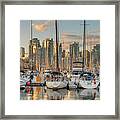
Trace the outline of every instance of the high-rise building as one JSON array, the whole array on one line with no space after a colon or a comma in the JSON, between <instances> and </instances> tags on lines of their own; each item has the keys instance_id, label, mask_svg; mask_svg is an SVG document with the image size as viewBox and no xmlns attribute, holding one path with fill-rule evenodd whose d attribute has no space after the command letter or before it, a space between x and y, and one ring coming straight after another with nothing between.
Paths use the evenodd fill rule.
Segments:
<instances>
[{"instance_id":1,"label":"high-rise building","mask_svg":"<svg viewBox=\"0 0 120 120\"><path fill-rule=\"evenodd\" d=\"M79 50L79 43L77 42L75 42L71 44L70 45L69 49L70 53L69 52L70 58L69 57L70 66L70 70L72 70L72 63L78 61L79 61L80 57Z\"/></svg>"},{"instance_id":2,"label":"high-rise building","mask_svg":"<svg viewBox=\"0 0 120 120\"><path fill-rule=\"evenodd\" d=\"M29 69L29 60L28 55L29 54L25 53L25 49L26 48L22 47L20 49L20 71L25 71Z\"/></svg>"},{"instance_id":3,"label":"high-rise building","mask_svg":"<svg viewBox=\"0 0 120 120\"><path fill-rule=\"evenodd\" d=\"M94 66L99 66L100 64L100 44L96 44L92 50L92 62Z\"/></svg>"},{"instance_id":4,"label":"high-rise building","mask_svg":"<svg viewBox=\"0 0 120 120\"><path fill-rule=\"evenodd\" d=\"M20 71L24 71L24 62L25 52L25 48L24 47L20 47Z\"/></svg>"},{"instance_id":5,"label":"high-rise building","mask_svg":"<svg viewBox=\"0 0 120 120\"><path fill-rule=\"evenodd\" d=\"M53 47L54 49L53 43L53 39L50 39L48 38L43 41L43 46L42 46L45 50L44 54L45 52L45 61L46 69L52 68L53 66Z\"/></svg>"},{"instance_id":6,"label":"high-rise building","mask_svg":"<svg viewBox=\"0 0 120 120\"><path fill-rule=\"evenodd\" d=\"M67 51L63 50L62 53L62 71L66 70L65 69L65 52Z\"/></svg>"},{"instance_id":7,"label":"high-rise building","mask_svg":"<svg viewBox=\"0 0 120 120\"><path fill-rule=\"evenodd\" d=\"M53 68L56 69L56 46L54 44L53 51Z\"/></svg>"},{"instance_id":8,"label":"high-rise building","mask_svg":"<svg viewBox=\"0 0 120 120\"><path fill-rule=\"evenodd\" d=\"M73 54L72 45L71 43L69 47L70 55L70 70L72 70L72 60Z\"/></svg>"},{"instance_id":9,"label":"high-rise building","mask_svg":"<svg viewBox=\"0 0 120 120\"><path fill-rule=\"evenodd\" d=\"M90 66L90 52L87 50L85 50L86 54L85 61L85 66L88 67Z\"/></svg>"},{"instance_id":10,"label":"high-rise building","mask_svg":"<svg viewBox=\"0 0 120 120\"><path fill-rule=\"evenodd\" d=\"M49 50L48 54L49 58L49 62L50 68L53 68L53 61L54 63L53 58L54 50L53 52L54 48L54 44L53 37L50 41L49 46Z\"/></svg>"},{"instance_id":11,"label":"high-rise building","mask_svg":"<svg viewBox=\"0 0 120 120\"><path fill-rule=\"evenodd\" d=\"M20 47L20 58L25 57L25 48L24 47Z\"/></svg>"},{"instance_id":12,"label":"high-rise building","mask_svg":"<svg viewBox=\"0 0 120 120\"><path fill-rule=\"evenodd\" d=\"M29 49L29 61L30 69L33 70L39 70L40 64L40 46L41 48L40 43L38 39L39 38L32 38L34 39L30 40Z\"/></svg>"},{"instance_id":13,"label":"high-rise building","mask_svg":"<svg viewBox=\"0 0 120 120\"><path fill-rule=\"evenodd\" d=\"M60 70L62 70L62 44L60 42L59 47L59 49L58 54L59 52L58 57L58 58L59 62L58 60Z\"/></svg>"},{"instance_id":14,"label":"high-rise building","mask_svg":"<svg viewBox=\"0 0 120 120\"><path fill-rule=\"evenodd\" d=\"M72 44L73 54L73 61L78 61L79 59L79 43L75 42Z\"/></svg>"},{"instance_id":15,"label":"high-rise building","mask_svg":"<svg viewBox=\"0 0 120 120\"><path fill-rule=\"evenodd\" d=\"M64 67L64 70L69 71L70 71L70 62L69 57L70 59L69 55L70 56L68 51L65 52Z\"/></svg>"},{"instance_id":16,"label":"high-rise building","mask_svg":"<svg viewBox=\"0 0 120 120\"><path fill-rule=\"evenodd\" d=\"M40 49L40 63L41 67L44 66L45 66L45 47L42 46Z\"/></svg>"}]
</instances>

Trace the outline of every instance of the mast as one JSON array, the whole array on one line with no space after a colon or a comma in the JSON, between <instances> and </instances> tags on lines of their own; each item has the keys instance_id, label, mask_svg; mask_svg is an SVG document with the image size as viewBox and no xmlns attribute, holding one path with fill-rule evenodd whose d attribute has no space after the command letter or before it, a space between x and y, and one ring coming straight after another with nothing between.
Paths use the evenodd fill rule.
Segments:
<instances>
[{"instance_id":1,"label":"mast","mask_svg":"<svg viewBox=\"0 0 120 120\"><path fill-rule=\"evenodd\" d=\"M30 20L30 36L31 34L30 38L32 41L32 20Z\"/></svg>"},{"instance_id":2,"label":"mast","mask_svg":"<svg viewBox=\"0 0 120 120\"><path fill-rule=\"evenodd\" d=\"M32 41L32 20L30 20L30 38ZM32 57L31 55L32 59L32 72L33 70L33 44L32 47L32 53L31 51Z\"/></svg>"},{"instance_id":3,"label":"mast","mask_svg":"<svg viewBox=\"0 0 120 120\"><path fill-rule=\"evenodd\" d=\"M85 59L86 53L85 55L86 51L85 52L86 49L86 44L85 46L86 43L85 38L86 40L85 36L86 38L85 31L85 27L86 21L84 19L84 27L83 40L83 69L85 66Z\"/></svg>"},{"instance_id":4,"label":"mast","mask_svg":"<svg viewBox=\"0 0 120 120\"><path fill-rule=\"evenodd\" d=\"M56 70L59 71L59 67L58 58L58 41L59 43L58 38L58 29L57 20L55 20L55 24L56 36Z\"/></svg>"},{"instance_id":5,"label":"mast","mask_svg":"<svg viewBox=\"0 0 120 120\"><path fill-rule=\"evenodd\" d=\"M91 38L90 51L90 70L92 70L92 43L94 40L94 38ZM94 36L93 35L93 37L94 37Z\"/></svg>"}]
</instances>

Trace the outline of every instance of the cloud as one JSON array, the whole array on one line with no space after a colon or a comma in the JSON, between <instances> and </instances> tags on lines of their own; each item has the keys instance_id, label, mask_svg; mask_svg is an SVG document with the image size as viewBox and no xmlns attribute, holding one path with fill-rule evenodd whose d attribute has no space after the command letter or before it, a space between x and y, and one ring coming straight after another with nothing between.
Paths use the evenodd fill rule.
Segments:
<instances>
[{"instance_id":1,"label":"cloud","mask_svg":"<svg viewBox=\"0 0 120 120\"><path fill-rule=\"evenodd\" d=\"M69 49L69 45L74 42L81 42L82 39L80 35L72 33L64 33L66 32L62 33L61 37L62 35L61 40L63 44L63 49Z\"/></svg>"},{"instance_id":2,"label":"cloud","mask_svg":"<svg viewBox=\"0 0 120 120\"><path fill-rule=\"evenodd\" d=\"M34 29L38 32L43 32L47 30L49 28L47 27L52 27L54 25L54 21L53 20L49 20L49 21L43 23L39 23L33 24Z\"/></svg>"},{"instance_id":3,"label":"cloud","mask_svg":"<svg viewBox=\"0 0 120 120\"><path fill-rule=\"evenodd\" d=\"M77 34L69 33L62 33L62 37L64 38L73 39L75 40L76 38L76 40L81 39L81 36Z\"/></svg>"},{"instance_id":4,"label":"cloud","mask_svg":"<svg viewBox=\"0 0 120 120\"><path fill-rule=\"evenodd\" d=\"M41 23L33 24L33 26L37 32L43 32L48 29L48 25L49 27L48 22L44 22L46 23Z\"/></svg>"},{"instance_id":5,"label":"cloud","mask_svg":"<svg viewBox=\"0 0 120 120\"><path fill-rule=\"evenodd\" d=\"M83 40L83 36L81 35L70 33L62 33L61 42L62 40L63 45L63 49L69 49L69 45L73 43L74 42L78 42L82 45L79 46L82 46ZM86 38L86 43L88 47L93 46L100 43L100 36L98 35L87 35Z\"/></svg>"}]
</instances>

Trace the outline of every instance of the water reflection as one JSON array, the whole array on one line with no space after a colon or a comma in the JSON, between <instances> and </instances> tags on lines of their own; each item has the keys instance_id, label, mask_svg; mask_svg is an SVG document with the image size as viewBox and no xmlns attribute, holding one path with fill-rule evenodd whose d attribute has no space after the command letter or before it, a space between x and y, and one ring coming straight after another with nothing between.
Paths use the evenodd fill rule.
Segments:
<instances>
[{"instance_id":1,"label":"water reflection","mask_svg":"<svg viewBox=\"0 0 120 120\"><path fill-rule=\"evenodd\" d=\"M67 89L62 89L56 90L48 89L46 90L47 98L47 99L52 100L62 100L66 97L65 96L67 93L68 92Z\"/></svg>"},{"instance_id":2,"label":"water reflection","mask_svg":"<svg viewBox=\"0 0 120 120\"><path fill-rule=\"evenodd\" d=\"M98 90L96 89L73 89L69 90L65 89L57 89L59 90L48 89L45 87L32 87L28 86L30 87L25 87L25 89L20 90L20 99L23 100L99 100L100 98L100 94Z\"/></svg>"},{"instance_id":3,"label":"water reflection","mask_svg":"<svg viewBox=\"0 0 120 120\"><path fill-rule=\"evenodd\" d=\"M82 90L80 94L80 98L84 100L92 100L99 99L100 95L99 97L99 93L98 90L94 89L86 89Z\"/></svg>"}]
</instances>

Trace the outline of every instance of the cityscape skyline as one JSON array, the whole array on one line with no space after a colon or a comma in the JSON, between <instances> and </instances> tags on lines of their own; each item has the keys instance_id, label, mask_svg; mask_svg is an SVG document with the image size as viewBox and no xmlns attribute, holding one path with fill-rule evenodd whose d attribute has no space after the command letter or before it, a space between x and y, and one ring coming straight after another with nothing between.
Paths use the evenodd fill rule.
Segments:
<instances>
[{"instance_id":1,"label":"cityscape skyline","mask_svg":"<svg viewBox=\"0 0 120 120\"><path fill-rule=\"evenodd\" d=\"M58 24L59 38L59 42L63 44L63 49L69 49L69 44L74 42L74 41L83 43L82 42L83 36L83 20L58 20ZM47 39L47 38L51 39L52 37L54 42L55 40L55 29L54 22L52 19L51 21L45 20L32 20L32 38L38 38L40 40L40 44L42 44L43 40ZM91 46L91 41L94 37L94 44L95 44L99 43L100 29L100 21L98 20L86 20L86 38L90 40L88 40L88 45L90 44ZM20 23L20 46L25 48L25 52L28 53L29 51L29 47L28 45L30 41L30 34L31 36L30 29L30 20L21 20Z\"/></svg>"}]
</instances>

